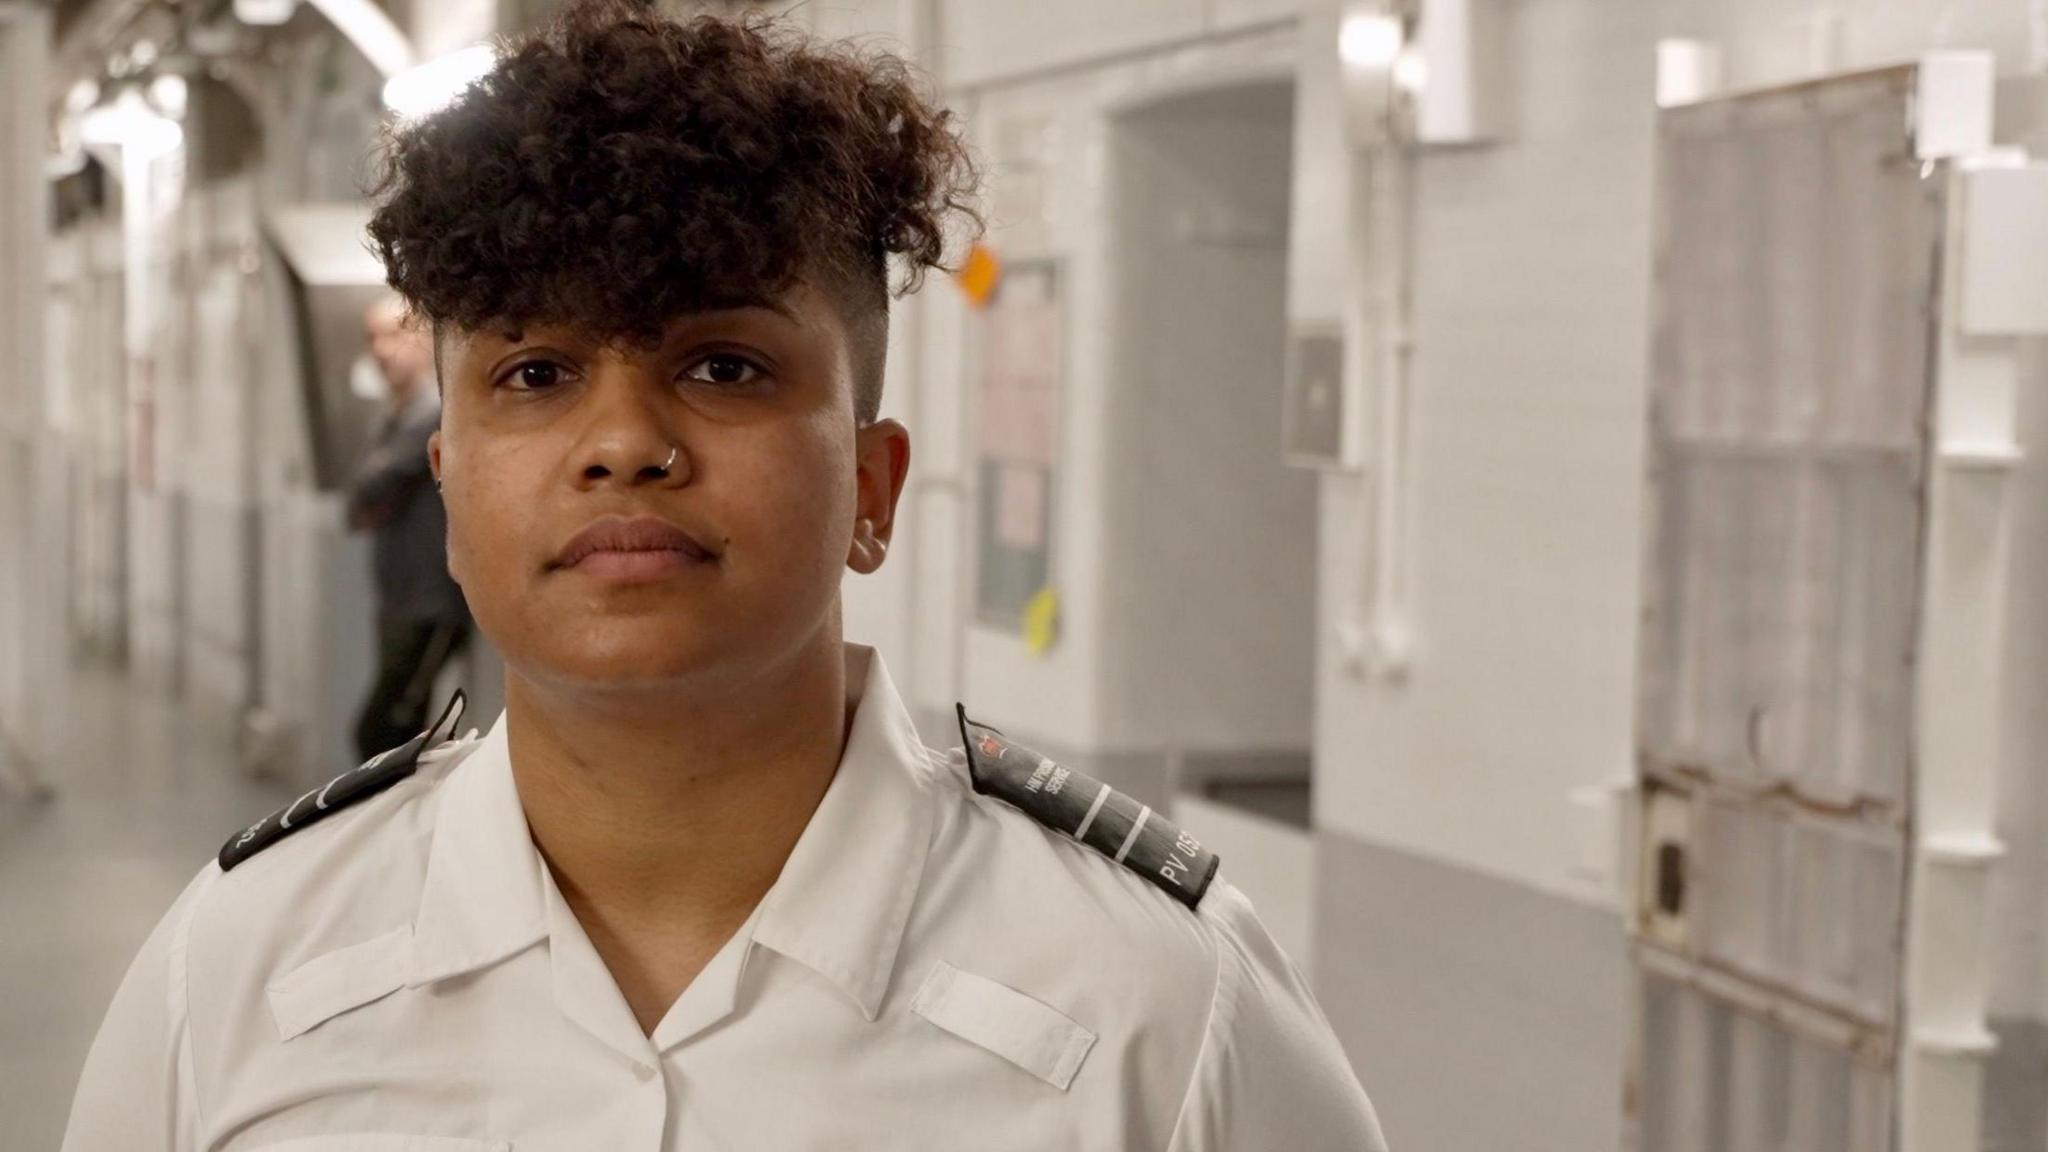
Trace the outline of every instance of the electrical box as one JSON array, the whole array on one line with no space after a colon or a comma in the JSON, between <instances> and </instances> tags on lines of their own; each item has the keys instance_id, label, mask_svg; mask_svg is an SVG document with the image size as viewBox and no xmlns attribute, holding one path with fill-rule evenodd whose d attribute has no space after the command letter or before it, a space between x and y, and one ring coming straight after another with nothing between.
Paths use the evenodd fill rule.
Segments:
<instances>
[{"instance_id":1,"label":"electrical box","mask_svg":"<svg viewBox=\"0 0 2048 1152\"><path fill-rule=\"evenodd\" d=\"M1343 374L1343 342L1341 333L1330 327L1294 331L1289 340L1285 385L1286 404L1283 421L1285 459L1289 464L1302 467L1331 468L1346 466L1350 459L1345 442L1352 415L1347 411Z\"/></svg>"},{"instance_id":2,"label":"electrical box","mask_svg":"<svg viewBox=\"0 0 2048 1152\"><path fill-rule=\"evenodd\" d=\"M1416 142L1429 145L1479 144L1497 135L1499 116L1495 98L1499 65L1497 0L1417 0L1413 43L1396 67L1395 81L1412 99Z\"/></svg>"}]
</instances>

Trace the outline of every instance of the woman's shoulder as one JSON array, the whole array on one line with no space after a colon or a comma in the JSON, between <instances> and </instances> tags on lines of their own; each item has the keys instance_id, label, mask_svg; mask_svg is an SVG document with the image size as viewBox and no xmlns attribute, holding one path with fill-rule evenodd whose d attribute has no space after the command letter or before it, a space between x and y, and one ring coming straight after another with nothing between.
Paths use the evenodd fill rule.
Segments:
<instances>
[{"instance_id":1,"label":"woman's shoulder","mask_svg":"<svg viewBox=\"0 0 2048 1152\"><path fill-rule=\"evenodd\" d=\"M218 857L201 872L215 874L187 917L188 949L216 964L273 970L411 922L417 908L433 836L446 788L479 744L474 734L401 756L386 754L303 793L284 807L229 838Z\"/></svg>"},{"instance_id":2,"label":"woman's shoulder","mask_svg":"<svg viewBox=\"0 0 2048 1152\"><path fill-rule=\"evenodd\" d=\"M955 948L1042 957L1048 965L1069 965L1079 956L1092 957L1085 967L1116 994L1172 1002L1176 1010L1198 1009L1210 995L1229 926L1208 907L1215 858L1161 814L1105 783L1042 757L1015 780L996 775L961 748L927 753L940 804L918 917L925 924L973 927L954 941ZM1055 803L1036 803L1049 790Z\"/></svg>"}]
</instances>

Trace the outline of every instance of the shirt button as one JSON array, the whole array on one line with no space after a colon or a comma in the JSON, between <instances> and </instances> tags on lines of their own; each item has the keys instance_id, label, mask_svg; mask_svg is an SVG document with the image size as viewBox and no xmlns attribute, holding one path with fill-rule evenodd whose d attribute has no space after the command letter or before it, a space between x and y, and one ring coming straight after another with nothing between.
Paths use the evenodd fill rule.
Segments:
<instances>
[{"instance_id":1,"label":"shirt button","mask_svg":"<svg viewBox=\"0 0 2048 1152\"><path fill-rule=\"evenodd\" d=\"M656 1075L656 1069L651 1065L644 1063L634 1063L634 1076L643 1083L653 1080Z\"/></svg>"}]
</instances>

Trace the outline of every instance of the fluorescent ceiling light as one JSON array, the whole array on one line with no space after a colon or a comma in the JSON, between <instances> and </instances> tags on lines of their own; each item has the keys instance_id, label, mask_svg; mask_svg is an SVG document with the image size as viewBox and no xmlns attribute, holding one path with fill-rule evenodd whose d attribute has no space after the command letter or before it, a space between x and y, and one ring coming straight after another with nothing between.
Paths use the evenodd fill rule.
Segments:
<instances>
[{"instance_id":1,"label":"fluorescent ceiling light","mask_svg":"<svg viewBox=\"0 0 2048 1152\"><path fill-rule=\"evenodd\" d=\"M402 118L411 119L428 115L449 105L471 85L491 71L497 62L496 50L489 45L477 45L434 59L393 77L386 83L383 93L384 103Z\"/></svg>"},{"instance_id":2,"label":"fluorescent ceiling light","mask_svg":"<svg viewBox=\"0 0 2048 1152\"><path fill-rule=\"evenodd\" d=\"M182 119L187 109L189 97L189 85L183 76L172 73L164 73L156 76L148 83L147 96L150 104L164 115L174 119Z\"/></svg>"},{"instance_id":3,"label":"fluorescent ceiling light","mask_svg":"<svg viewBox=\"0 0 2048 1152\"><path fill-rule=\"evenodd\" d=\"M123 92L112 104L99 105L85 113L80 124L81 139L88 146L131 148L148 159L178 150L183 142L182 131L176 122L152 110L138 93L131 89Z\"/></svg>"}]
</instances>

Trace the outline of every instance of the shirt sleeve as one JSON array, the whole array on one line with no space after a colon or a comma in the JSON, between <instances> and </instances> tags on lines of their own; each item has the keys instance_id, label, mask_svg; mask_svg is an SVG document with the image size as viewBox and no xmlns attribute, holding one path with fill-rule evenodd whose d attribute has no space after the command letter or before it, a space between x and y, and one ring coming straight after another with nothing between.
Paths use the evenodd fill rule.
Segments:
<instances>
[{"instance_id":1,"label":"shirt sleeve","mask_svg":"<svg viewBox=\"0 0 2048 1152\"><path fill-rule=\"evenodd\" d=\"M90 1051L74 1097L62 1152L188 1152L197 1146L198 1108L194 1087L186 1010L186 948L193 910L219 873L218 864L209 863L183 893L146 941L120 985Z\"/></svg>"},{"instance_id":2,"label":"shirt sleeve","mask_svg":"<svg viewBox=\"0 0 2048 1152\"><path fill-rule=\"evenodd\" d=\"M1219 879L1202 908L1222 927L1217 983L1208 1028L1168 1152L1232 1152L1280 1148L1295 1152L1387 1152L1375 1112L1305 981L1267 933L1241 892Z\"/></svg>"}]
</instances>

